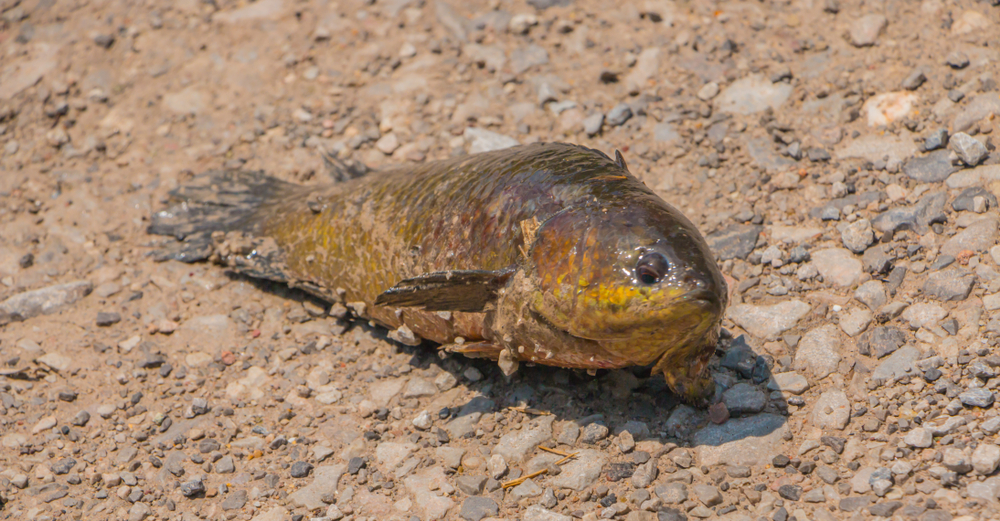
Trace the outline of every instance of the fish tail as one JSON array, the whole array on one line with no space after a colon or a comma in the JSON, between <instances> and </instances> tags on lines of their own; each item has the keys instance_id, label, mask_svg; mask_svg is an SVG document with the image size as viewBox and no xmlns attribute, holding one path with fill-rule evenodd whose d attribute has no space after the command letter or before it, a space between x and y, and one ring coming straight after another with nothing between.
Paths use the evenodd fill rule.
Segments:
<instances>
[{"instance_id":1,"label":"fish tail","mask_svg":"<svg viewBox=\"0 0 1000 521\"><path fill-rule=\"evenodd\" d=\"M153 214L148 230L151 234L173 236L179 241L152 253L155 260L177 260L185 262L195 262L207 259L213 253L211 236L213 232L251 231L255 227L257 210L265 204L295 194L301 187L266 175L263 171L213 170L195 177L191 182L171 191L168 198L169 208Z\"/></svg>"}]
</instances>

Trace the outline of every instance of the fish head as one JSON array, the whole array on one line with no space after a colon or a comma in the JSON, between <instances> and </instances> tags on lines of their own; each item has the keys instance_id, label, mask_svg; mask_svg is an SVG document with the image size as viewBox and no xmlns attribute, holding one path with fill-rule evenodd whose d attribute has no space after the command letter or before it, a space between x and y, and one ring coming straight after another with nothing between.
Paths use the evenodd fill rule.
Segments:
<instances>
[{"instance_id":1,"label":"fish head","mask_svg":"<svg viewBox=\"0 0 1000 521\"><path fill-rule=\"evenodd\" d=\"M627 198L627 204L591 204L570 208L554 216L540 226L531 253L531 266L537 286L532 302L533 310L548 323L575 337L598 342L603 348L634 365L655 365L653 370L664 373L669 387L690 402L702 404L714 394L714 385L706 369L715 348L720 323L727 301L726 283L710 250L695 226L678 211L653 194L640 192Z\"/></svg>"}]
</instances>

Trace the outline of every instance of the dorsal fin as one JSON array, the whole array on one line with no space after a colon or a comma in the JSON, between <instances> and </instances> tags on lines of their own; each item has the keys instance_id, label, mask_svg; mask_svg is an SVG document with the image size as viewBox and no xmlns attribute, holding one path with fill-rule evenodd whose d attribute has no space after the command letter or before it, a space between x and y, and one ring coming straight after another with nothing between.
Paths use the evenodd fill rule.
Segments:
<instances>
[{"instance_id":1,"label":"dorsal fin","mask_svg":"<svg viewBox=\"0 0 1000 521\"><path fill-rule=\"evenodd\" d=\"M342 182L363 176L371 170L358 160L345 161L339 158L335 154L320 148L320 152L327 170L328 176L332 182Z\"/></svg>"},{"instance_id":2,"label":"dorsal fin","mask_svg":"<svg viewBox=\"0 0 1000 521\"><path fill-rule=\"evenodd\" d=\"M624 170L629 171L625 160L621 152L617 148L615 151L615 162L618 166Z\"/></svg>"}]
</instances>

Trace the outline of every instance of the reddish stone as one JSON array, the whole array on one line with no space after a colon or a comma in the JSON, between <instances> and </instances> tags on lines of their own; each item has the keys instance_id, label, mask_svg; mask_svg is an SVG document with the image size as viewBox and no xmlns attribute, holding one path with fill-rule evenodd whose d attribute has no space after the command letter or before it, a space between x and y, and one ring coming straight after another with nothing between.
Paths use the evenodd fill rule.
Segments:
<instances>
[{"instance_id":1,"label":"reddish stone","mask_svg":"<svg viewBox=\"0 0 1000 521\"><path fill-rule=\"evenodd\" d=\"M724 402L719 402L709 407L708 412L710 421L716 424L721 424L726 422L730 418L730 414Z\"/></svg>"}]
</instances>

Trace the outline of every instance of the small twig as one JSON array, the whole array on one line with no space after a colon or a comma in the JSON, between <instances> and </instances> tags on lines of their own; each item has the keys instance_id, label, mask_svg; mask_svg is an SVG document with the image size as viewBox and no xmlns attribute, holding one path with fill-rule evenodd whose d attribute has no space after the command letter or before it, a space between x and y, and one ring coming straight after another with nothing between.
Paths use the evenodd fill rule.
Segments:
<instances>
[{"instance_id":1,"label":"small twig","mask_svg":"<svg viewBox=\"0 0 1000 521\"><path fill-rule=\"evenodd\" d=\"M555 463L556 465L560 465L563 463L576 456L578 453L567 454L566 456Z\"/></svg>"},{"instance_id":2,"label":"small twig","mask_svg":"<svg viewBox=\"0 0 1000 521\"><path fill-rule=\"evenodd\" d=\"M517 486L521 484L528 479L542 475L548 472L548 468L543 468L543 469L522 477L509 481L503 483L501 488L505 489Z\"/></svg>"},{"instance_id":3,"label":"small twig","mask_svg":"<svg viewBox=\"0 0 1000 521\"><path fill-rule=\"evenodd\" d=\"M502 488L505 489L518 486L528 479L548 473L548 468L543 468L543 469L519 478L502 483ZM540 449L560 455L564 455L565 456L553 464L560 465L576 456L579 452L573 453L565 453L565 452L539 446Z\"/></svg>"},{"instance_id":4,"label":"small twig","mask_svg":"<svg viewBox=\"0 0 1000 521\"><path fill-rule=\"evenodd\" d=\"M563 456L566 456L571 455L570 454L563 451L542 446L539 446L538 448L547 452L548 452Z\"/></svg>"}]
</instances>

